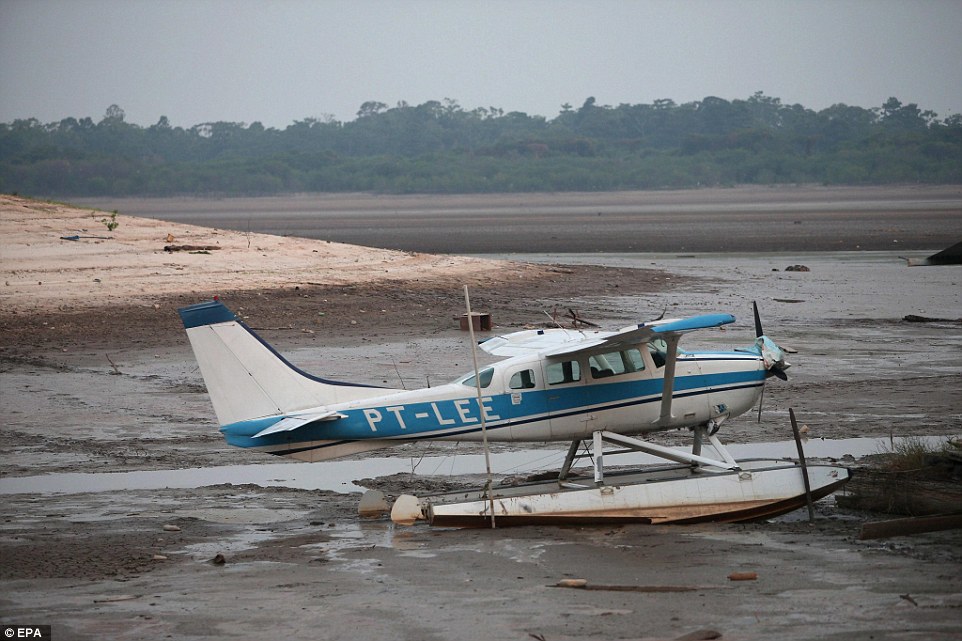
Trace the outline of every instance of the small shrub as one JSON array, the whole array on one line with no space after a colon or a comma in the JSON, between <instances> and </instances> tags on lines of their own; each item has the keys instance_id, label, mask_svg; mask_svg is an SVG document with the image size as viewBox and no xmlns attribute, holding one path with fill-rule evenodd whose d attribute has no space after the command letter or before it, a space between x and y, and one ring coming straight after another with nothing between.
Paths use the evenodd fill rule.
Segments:
<instances>
[{"instance_id":1,"label":"small shrub","mask_svg":"<svg viewBox=\"0 0 962 641\"><path fill-rule=\"evenodd\" d=\"M937 442L918 436L910 436L899 439L879 454L885 455L883 467L886 471L895 472L905 472L920 471L931 466L944 458L952 456L952 452L958 453L960 448L958 443L947 438Z\"/></svg>"},{"instance_id":2,"label":"small shrub","mask_svg":"<svg viewBox=\"0 0 962 641\"><path fill-rule=\"evenodd\" d=\"M99 221L107 227L108 231L113 232L120 224L117 220L118 213L115 209L109 218L104 218Z\"/></svg>"}]
</instances>

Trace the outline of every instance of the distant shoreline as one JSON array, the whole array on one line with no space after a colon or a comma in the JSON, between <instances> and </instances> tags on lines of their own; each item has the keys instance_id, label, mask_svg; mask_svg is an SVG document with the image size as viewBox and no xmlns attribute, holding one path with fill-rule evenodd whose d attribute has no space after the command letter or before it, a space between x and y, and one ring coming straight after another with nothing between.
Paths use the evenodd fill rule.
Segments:
<instances>
[{"instance_id":1,"label":"distant shoreline","mask_svg":"<svg viewBox=\"0 0 962 641\"><path fill-rule=\"evenodd\" d=\"M408 251L465 254L519 253L731 252L772 251L938 250L962 239L962 185L921 185L846 187L798 186L711 188L693 190L443 195L389 195L354 193L295 194L283 196L227 198L77 198L70 202L125 214L220 228L326 240Z\"/></svg>"}]
</instances>

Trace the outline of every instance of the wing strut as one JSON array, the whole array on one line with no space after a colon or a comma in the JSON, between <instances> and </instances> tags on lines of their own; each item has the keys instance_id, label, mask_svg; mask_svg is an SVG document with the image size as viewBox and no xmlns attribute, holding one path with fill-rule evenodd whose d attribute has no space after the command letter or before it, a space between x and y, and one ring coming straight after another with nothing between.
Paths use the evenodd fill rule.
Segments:
<instances>
[{"instance_id":1,"label":"wing strut","mask_svg":"<svg viewBox=\"0 0 962 641\"><path fill-rule=\"evenodd\" d=\"M673 391L675 379L675 373L677 357L677 346L680 339L680 334L667 334L665 338L666 342L666 362L664 368L664 379L661 409L660 416L656 423L659 424L667 424L671 422L672 416L672 409Z\"/></svg>"}]
</instances>

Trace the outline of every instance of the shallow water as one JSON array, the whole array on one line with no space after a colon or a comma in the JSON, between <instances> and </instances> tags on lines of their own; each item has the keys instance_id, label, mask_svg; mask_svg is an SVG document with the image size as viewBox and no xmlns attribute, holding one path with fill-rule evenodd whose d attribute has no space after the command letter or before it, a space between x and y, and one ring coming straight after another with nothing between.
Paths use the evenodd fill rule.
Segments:
<instances>
[{"instance_id":1,"label":"shallow water","mask_svg":"<svg viewBox=\"0 0 962 641\"><path fill-rule=\"evenodd\" d=\"M483 454L460 454L449 456L436 456L413 459L397 457L375 457L358 460L331 461L313 464L299 462L255 465L240 465L185 469L106 473L64 473L0 479L0 495L23 494L69 494L174 488L181 489L223 484L246 484L348 493L365 491L353 481L363 478L413 472L417 475L458 477L486 473ZM561 469L566 449L523 449L491 454L492 471L497 476L530 474L534 472ZM806 457L840 459L845 456L859 457L888 451L906 439L855 438L838 440L812 439L804 444ZM795 441L726 445L734 458L792 458L797 456ZM641 453L605 457L608 465L643 465L661 463L661 459ZM923 437L923 442L935 446L945 441L947 437Z\"/></svg>"},{"instance_id":2,"label":"shallow water","mask_svg":"<svg viewBox=\"0 0 962 641\"><path fill-rule=\"evenodd\" d=\"M646 296L638 307L650 307L657 315L664 309L662 303L684 315L703 310L728 311L740 317L741 325L752 326L750 301L758 299L763 319L775 323L803 323L810 328L829 320L856 318L898 320L908 314L951 319L962 319L962 266L907 267L901 256L922 257L928 253L893 251L823 252L804 254L780 253L702 253L696 254L624 253L556 254L503 254L486 256L527 262L596 265L611 267L666 269L675 274L703 279L666 293ZM806 272L785 271L786 266L803 265L811 270Z\"/></svg>"},{"instance_id":3,"label":"shallow water","mask_svg":"<svg viewBox=\"0 0 962 641\"><path fill-rule=\"evenodd\" d=\"M780 186L673 191L446 195L301 194L293 196L217 199L191 198L163 199L83 199L77 202L123 213L249 232L263 232L419 252L471 254L499 251L529 251L531 247L556 253L607 251L750 251L858 249L882 250L896 245L936 251L962 237L962 200L957 186L932 186L847 188L791 187Z\"/></svg>"},{"instance_id":4,"label":"shallow water","mask_svg":"<svg viewBox=\"0 0 962 641\"><path fill-rule=\"evenodd\" d=\"M789 357L789 377L808 382L854 378L864 379L955 374L962 372L962 289L962 266L907 267L901 255L917 257L926 253L893 251L827 252L808 254L775 253L629 254L505 254L492 257L543 263L565 263L668 270L673 275L696 277L693 281L670 291L639 297L615 297L603 301L630 323L656 318L664 312L669 318L708 313L732 313L737 322L721 331L692 333L681 342L684 349L708 344L724 350L752 343L754 335L751 301L758 301L764 331L781 345L798 351ZM908 315L948 319L954 322L910 323L902 320ZM591 320L593 300L580 309L582 317ZM806 272L784 271L787 266L801 264L811 269Z\"/></svg>"}]
</instances>

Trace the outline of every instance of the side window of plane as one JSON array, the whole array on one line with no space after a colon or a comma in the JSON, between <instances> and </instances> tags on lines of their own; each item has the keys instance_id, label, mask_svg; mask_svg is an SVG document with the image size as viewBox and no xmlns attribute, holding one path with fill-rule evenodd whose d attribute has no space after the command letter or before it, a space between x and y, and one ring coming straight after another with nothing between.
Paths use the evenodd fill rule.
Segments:
<instances>
[{"instance_id":1,"label":"side window of plane","mask_svg":"<svg viewBox=\"0 0 962 641\"><path fill-rule=\"evenodd\" d=\"M591 374L593 379L599 379L617 375L623 373L625 370L620 351L603 354L597 354L589 357L589 363Z\"/></svg>"},{"instance_id":2,"label":"side window of plane","mask_svg":"<svg viewBox=\"0 0 962 641\"><path fill-rule=\"evenodd\" d=\"M567 361L548 364L545 368L547 381L549 385L555 385L575 382L581 380L581 374L579 362L573 359L572 361Z\"/></svg>"},{"instance_id":3,"label":"side window of plane","mask_svg":"<svg viewBox=\"0 0 962 641\"><path fill-rule=\"evenodd\" d=\"M640 352L637 348L621 351L594 355L588 358L593 380L643 370L645 366Z\"/></svg>"},{"instance_id":4,"label":"side window of plane","mask_svg":"<svg viewBox=\"0 0 962 641\"><path fill-rule=\"evenodd\" d=\"M641 371L645 369L645 364L640 349L635 348L624 351L623 354L630 365L629 370L633 372Z\"/></svg>"},{"instance_id":5,"label":"side window of plane","mask_svg":"<svg viewBox=\"0 0 962 641\"><path fill-rule=\"evenodd\" d=\"M536 387L535 379L533 370L528 369L516 372L513 374L509 382L509 388L514 390L531 389Z\"/></svg>"},{"instance_id":6,"label":"side window of plane","mask_svg":"<svg viewBox=\"0 0 962 641\"><path fill-rule=\"evenodd\" d=\"M491 383L493 377L494 369L491 367L480 372L480 388L487 388ZM474 375L472 375L462 380L462 384L469 387L477 387Z\"/></svg>"}]
</instances>

